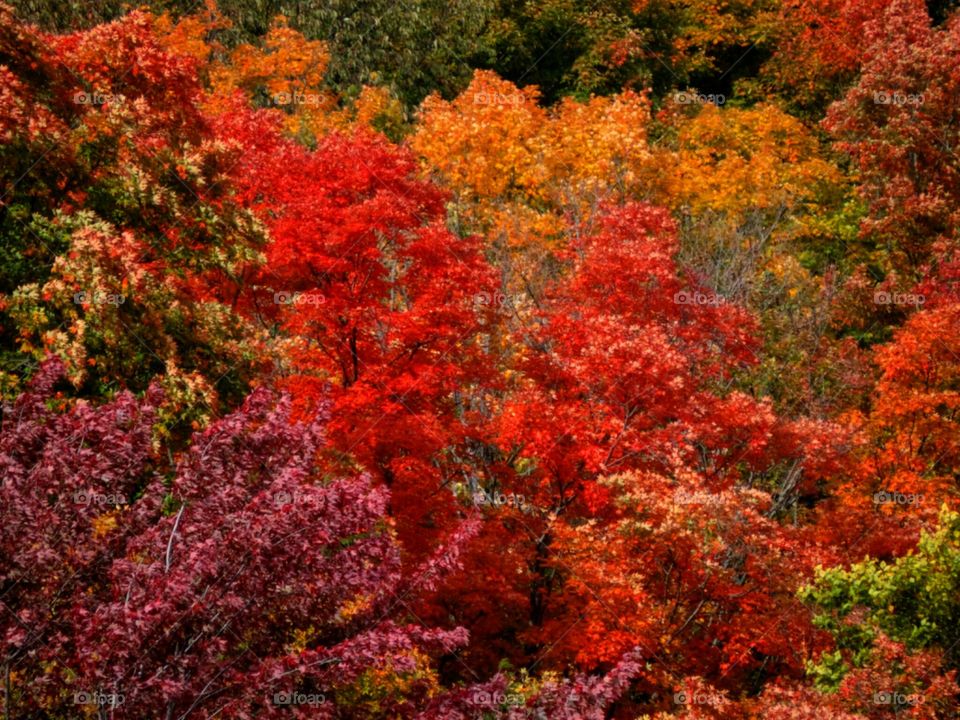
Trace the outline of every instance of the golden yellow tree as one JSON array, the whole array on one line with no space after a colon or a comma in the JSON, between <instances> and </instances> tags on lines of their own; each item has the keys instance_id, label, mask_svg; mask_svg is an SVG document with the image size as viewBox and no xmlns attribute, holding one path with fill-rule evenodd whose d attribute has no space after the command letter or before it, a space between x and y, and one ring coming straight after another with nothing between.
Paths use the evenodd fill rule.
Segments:
<instances>
[{"instance_id":1,"label":"golden yellow tree","mask_svg":"<svg viewBox=\"0 0 960 720\"><path fill-rule=\"evenodd\" d=\"M168 49L197 59L212 91L206 101L209 110L228 113L238 93L248 102L283 112L285 130L293 136L311 140L333 131L359 126L374 127L394 127L402 122L403 112L399 102L385 87L364 86L358 97L346 103L326 86L325 75L331 57L324 42L308 39L287 24L286 18L279 16L275 18L269 31L258 44L242 43L228 53L216 42L209 39L213 31L229 27L229 21L222 16L211 1L203 12L185 17L175 22L166 14L155 19L157 34Z\"/></svg>"},{"instance_id":2,"label":"golden yellow tree","mask_svg":"<svg viewBox=\"0 0 960 720\"><path fill-rule=\"evenodd\" d=\"M424 102L411 144L437 178L453 192L452 213L463 231L485 233L498 255L510 282L519 281L523 290L535 291L544 279L543 267L567 251L570 230L588 224L598 206L607 201L618 201L640 194L651 156L646 139L651 107L644 96L630 91L582 103L567 99L547 111L538 104L539 94L535 87L520 88L488 71L477 71L469 87L451 102L433 95Z\"/></svg>"}]
</instances>

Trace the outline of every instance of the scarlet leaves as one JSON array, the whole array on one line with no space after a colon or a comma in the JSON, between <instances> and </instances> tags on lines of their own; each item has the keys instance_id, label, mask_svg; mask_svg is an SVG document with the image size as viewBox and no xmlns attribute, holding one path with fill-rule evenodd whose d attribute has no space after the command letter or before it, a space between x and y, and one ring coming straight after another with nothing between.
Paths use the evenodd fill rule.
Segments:
<instances>
[{"instance_id":1,"label":"scarlet leaves","mask_svg":"<svg viewBox=\"0 0 960 720\"><path fill-rule=\"evenodd\" d=\"M888 264L900 272L926 261L932 242L942 235L950 235L955 224L955 200L958 191L956 158L951 151L956 122L956 98L960 82L957 55L960 26L955 18L935 29L923 3L902 0L887 7L883 16L865 25L865 50L861 78L845 97L831 107L824 124L859 166L862 176L861 191L871 209L862 231L889 242L892 247ZM887 30L893 24L899 29L892 37Z\"/></svg>"},{"instance_id":2,"label":"scarlet leaves","mask_svg":"<svg viewBox=\"0 0 960 720\"><path fill-rule=\"evenodd\" d=\"M573 85L612 93L544 102L540 93L479 69L468 87L403 116L386 86L335 93L327 70L345 61L304 27L276 18L265 37L221 46L229 21L210 6L202 17L132 14L108 25L55 37L23 24L0 7L0 302L4 404L0 442L0 588L5 709L11 717L507 717L884 717L904 708L873 699L886 691L931 699L915 716L947 716L955 707L951 552L957 472L957 256L953 139L957 18L935 27L921 3L888 4L650 3L580 12L554 4L498 10L497 44L563 17L585 18ZM707 104L632 76L660 47L671 66L721 86L725 52L758 49L772 36L793 38L769 61L755 57L737 68L728 103ZM841 95L820 127L817 107Z\"/></svg>"},{"instance_id":3,"label":"scarlet leaves","mask_svg":"<svg viewBox=\"0 0 960 720\"><path fill-rule=\"evenodd\" d=\"M426 496L450 508L442 488L458 470L444 451L463 443L465 404L473 387L490 374L480 343L482 306L476 298L495 284L481 257L476 238L457 238L443 226L443 195L430 185L413 177L413 159L372 134L360 132L352 136L330 134L312 152L279 137L249 152L244 162L252 169L243 189L270 217L271 242L264 267L251 277L252 292L244 297L248 312L280 328L288 339L291 376L283 382L296 390L301 404L309 405L326 382L333 402L331 433L338 448L350 453L394 489L401 534L411 547L430 547L430 536L416 530L430 523L446 525L439 508L423 507Z\"/></svg>"}]
</instances>

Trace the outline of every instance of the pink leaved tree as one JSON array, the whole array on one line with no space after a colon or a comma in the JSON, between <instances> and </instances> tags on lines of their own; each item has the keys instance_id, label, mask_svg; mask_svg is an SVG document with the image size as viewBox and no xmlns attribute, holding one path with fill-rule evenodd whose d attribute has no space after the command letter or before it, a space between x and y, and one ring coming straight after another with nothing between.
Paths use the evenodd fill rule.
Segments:
<instances>
[{"instance_id":1,"label":"pink leaved tree","mask_svg":"<svg viewBox=\"0 0 960 720\"><path fill-rule=\"evenodd\" d=\"M313 717L337 717L338 699L370 671L410 676L403 696L384 702L400 712L403 705L423 700L429 683L415 681L424 658L449 652L466 641L465 630L426 630L407 614L405 597L429 586L458 563L456 549L473 529L466 523L447 550L405 578L387 512L388 494L365 477L328 477L317 464L325 417L306 423L291 423L289 401L266 390L255 391L240 410L195 436L189 449L165 471L150 437L156 396L139 402L127 395L98 408L79 403L60 413L50 407L60 366L49 362L28 391L4 411L0 459L0 518L3 648L9 718L34 717L47 713L118 718L259 717L282 713Z\"/></svg>"},{"instance_id":2,"label":"pink leaved tree","mask_svg":"<svg viewBox=\"0 0 960 720\"><path fill-rule=\"evenodd\" d=\"M86 717L120 720L147 718L364 717L598 717L639 672L631 656L606 676L542 682L534 694L508 696L505 677L443 691L437 669L469 640L464 628L427 628L412 610L418 597L459 567L461 551L476 531L476 522L466 518L438 552L417 568L404 569L389 510L389 492L363 473L347 478L324 471L324 410L305 423L292 420L290 399L263 388L253 392L240 409L193 436L187 449L177 455L155 428L160 392L152 389L140 400L126 393L100 406L66 400L53 392L64 368L58 361L47 361L26 393L3 409L0 443L0 606L5 718Z\"/></svg>"}]
</instances>

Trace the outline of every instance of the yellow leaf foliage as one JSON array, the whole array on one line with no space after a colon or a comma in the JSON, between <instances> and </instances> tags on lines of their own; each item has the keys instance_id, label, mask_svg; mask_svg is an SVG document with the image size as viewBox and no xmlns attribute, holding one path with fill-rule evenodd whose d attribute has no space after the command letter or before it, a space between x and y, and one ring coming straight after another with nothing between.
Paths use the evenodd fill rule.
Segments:
<instances>
[{"instance_id":1,"label":"yellow leaf foliage","mask_svg":"<svg viewBox=\"0 0 960 720\"><path fill-rule=\"evenodd\" d=\"M692 117L682 115L676 118L677 147L661 149L657 154L658 165L670 167L670 172L660 174L655 194L657 201L669 207L698 213L709 210L741 215L749 209L779 207L794 208L798 203L812 199L821 188L841 181L840 171L820 157L818 141L802 122L771 105L761 105L747 109L731 108L722 109L707 103Z\"/></svg>"},{"instance_id":2,"label":"yellow leaf foliage","mask_svg":"<svg viewBox=\"0 0 960 720\"><path fill-rule=\"evenodd\" d=\"M646 139L650 115L649 104L644 96L629 90L609 98L593 98L583 103L567 99L548 111L538 106L538 91L534 87L519 88L489 71L477 71L469 87L451 102L432 95L422 105L419 126L410 143L444 184L453 189L459 213L471 229L491 233L511 247L526 247L535 242L548 243L564 228L564 213L586 216L600 201L633 193L649 165L650 153Z\"/></svg>"},{"instance_id":3,"label":"yellow leaf foliage","mask_svg":"<svg viewBox=\"0 0 960 720\"><path fill-rule=\"evenodd\" d=\"M326 87L324 79L330 58L326 43L310 39L288 26L284 16L276 16L268 33L258 45L240 44L223 59L223 48L208 39L212 31L230 26L210 0L205 12L185 17L175 23L166 13L154 19L155 28L161 43L174 53L196 58L209 82L210 92L205 99L205 108L215 113L230 112L235 94L241 93L248 101L284 112L285 130L293 136L319 137L334 130L360 126L374 127L377 123L398 126L404 121L402 105L386 88L366 86L352 103L342 104L339 98Z\"/></svg>"}]
</instances>

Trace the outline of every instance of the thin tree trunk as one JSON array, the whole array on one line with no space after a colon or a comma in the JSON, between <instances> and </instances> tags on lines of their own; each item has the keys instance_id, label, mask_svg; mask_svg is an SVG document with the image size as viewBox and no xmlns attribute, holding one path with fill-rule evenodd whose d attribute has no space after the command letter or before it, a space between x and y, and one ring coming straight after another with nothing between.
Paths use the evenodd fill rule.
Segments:
<instances>
[{"instance_id":1,"label":"thin tree trunk","mask_svg":"<svg viewBox=\"0 0 960 720\"><path fill-rule=\"evenodd\" d=\"M10 667L9 661L4 664L4 720L10 720L11 716L11 690Z\"/></svg>"}]
</instances>

